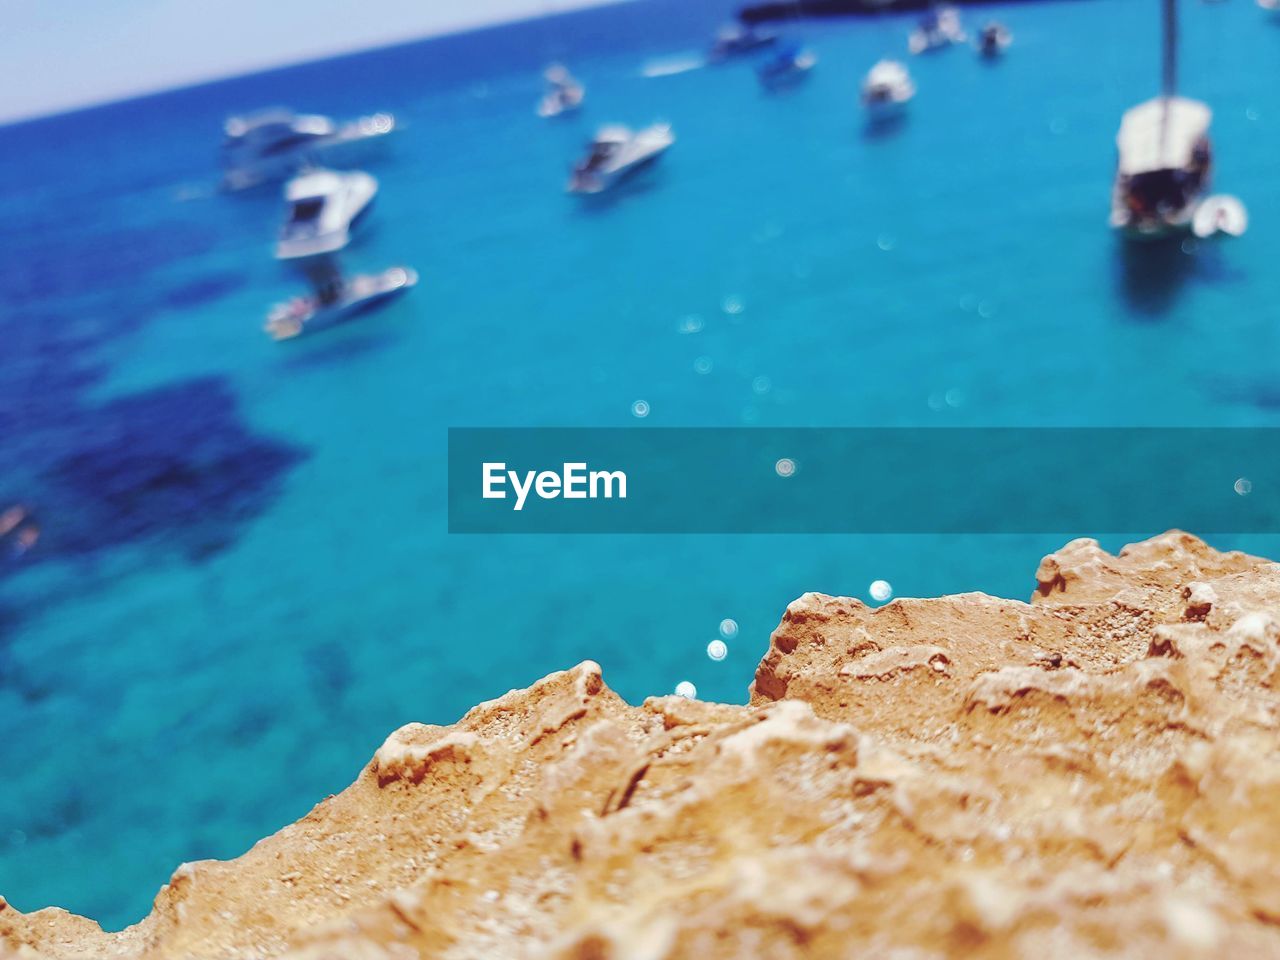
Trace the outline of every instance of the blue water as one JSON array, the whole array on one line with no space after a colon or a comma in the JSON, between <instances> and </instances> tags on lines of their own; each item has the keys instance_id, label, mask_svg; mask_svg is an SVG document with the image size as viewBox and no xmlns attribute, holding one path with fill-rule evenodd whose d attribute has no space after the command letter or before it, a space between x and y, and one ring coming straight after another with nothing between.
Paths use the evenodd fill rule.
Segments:
<instances>
[{"instance_id":1,"label":"blue water","mask_svg":"<svg viewBox=\"0 0 1280 960\"><path fill-rule=\"evenodd\" d=\"M1183 88L1214 106L1218 188L1244 197L1254 218L1245 239L1186 253L1129 258L1105 227L1116 123L1123 108L1154 93L1157 71L1152 0L1088 0L992 8L1017 34L1008 59L988 66L964 48L911 62L921 91L903 127L870 137L855 105L858 78L882 54L904 52L908 18L806 24L796 30L821 57L811 81L787 95L765 96L744 63L646 79L642 63L702 47L727 4L651 0L319 63L0 129L0 505L29 504L42 532L36 547L0 567L0 891L24 911L56 902L116 927L138 920L179 861L232 856L347 784L390 729L408 721L451 722L474 703L588 657L601 661L609 684L635 702L690 679L704 696L739 701L786 603L806 589L863 596L878 577L904 596L975 589L1024 598L1040 556L1082 530L1035 537L448 537L445 532L445 428L460 425L1242 425L1280 422L1277 138L1280 134L1280 29L1251 4L1185 5ZM278 346L258 331L265 309L298 285L269 255L280 208L274 191L231 197L213 191L220 124L226 114L275 102L345 116L390 109L405 125L371 169L382 182L379 210L349 260L353 267L417 266L423 285L385 311L322 337ZM567 169L596 123L671 121L680 140L651 176L611 201L583 206L561 193ZM542 64L565 57L590 88L582 117L550 124L533 116ZM726 616L742 625L722 663L703 652ZM1275 552L1268 541L1213 540ZM1027 497L1054 477L1029 477Z\"/></svg>"}]
</instances>

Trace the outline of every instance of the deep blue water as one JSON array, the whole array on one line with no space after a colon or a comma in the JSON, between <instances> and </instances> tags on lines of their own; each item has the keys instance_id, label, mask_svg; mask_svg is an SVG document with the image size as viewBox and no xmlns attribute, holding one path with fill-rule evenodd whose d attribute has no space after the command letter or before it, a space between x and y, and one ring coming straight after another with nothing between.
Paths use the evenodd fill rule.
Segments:
<instances>
[{"instance_id":1,"label":"deep blue water","mask_svg":"<svg viewBox=\"0 0 1280 960\"><path fill-rule=\"evenodd\" d=\"M1017 35L1009 57L990 66L963 48L911 62L921 91L905 124L885 136L868 136L855 101L859 76L883 53L904 53L908 17L795 26L821 57L813 79L788 95L764 96L746 64L647 79L642 63L702 48L727 4L648 1L332 60L0 129L0 505L28 504L42 534L32 551L0 560L0 892L25 911L54 902L118 927L138 919L179 861L234 855L349 782L389 730L408 721L449 722L477 702L590 656L633 702L690 679L705 697L739 700L787 602L807 589L861 596L881 577L901 596L973 590L1026 597L1040 556L1081 531L1033 537L453 537L445 535L445 428L457 425L1273 425L1280 421L1277 137L1280 133L1280 29L1251 4L1185 5L1183 88L1216 109L1217 187L1245 198L1254 219L1246 238L1185 253L1128 255L1105 228L1115 129L1123 108L1154 93L1158 74L1153 0L1096 0L974 9L970 22L997 12ZM382 182L379 208L351 264L417 266L423 284L391 308L324 337L277 346L258 331L265 310L297 285L269 256L280 205L273 190L231 197L214 192L220 124L227 114L276 102L343 116L390 109L404 125L370 169ZM671 120L680 140L656 170L611 202L582 205L561 193L567 169L596 123ZM552 57L566 58L589 87L587 110L562 124L535 118L540 69ZM722 663L703 653L725 616L742 625ZM1263 539L1213 541L1277 552ZM637 399L653 411L642 424L630 412Z\"/></svg>"}]
</instances>

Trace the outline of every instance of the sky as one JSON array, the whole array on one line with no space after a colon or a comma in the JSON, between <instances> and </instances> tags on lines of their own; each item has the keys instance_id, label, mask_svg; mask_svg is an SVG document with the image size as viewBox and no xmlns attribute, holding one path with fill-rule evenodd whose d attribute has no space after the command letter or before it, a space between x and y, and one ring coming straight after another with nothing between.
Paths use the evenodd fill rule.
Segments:
<instances>
[{"instance_id":1,"label":"sky","mask_svg":"<svg viewBox=\"0 0 1280 960\"><path fill-rule=\"evenodd\" d=\"M23 119L325 56L597 4L609 0L0 0L0 123Z\"/></svg>"}]
</instances>

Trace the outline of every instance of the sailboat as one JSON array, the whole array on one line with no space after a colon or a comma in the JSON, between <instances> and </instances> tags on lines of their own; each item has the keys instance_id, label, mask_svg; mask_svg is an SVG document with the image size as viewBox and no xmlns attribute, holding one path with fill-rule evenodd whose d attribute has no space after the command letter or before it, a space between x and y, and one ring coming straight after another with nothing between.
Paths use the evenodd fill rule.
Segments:
<instances>
[{"instance_id":1,"label":"sailboat","mask_svg":"<svg viewBox=\"0 0 1280 960\"><path fill-rule=\"evenodd\" d=\"M1163 0L1163 62L1161 95L1132 107L1123 116L1117 137L1118 161L1112 196L1111 225L1128 236L1150 238L1193 230L1197 211L1206 200L1212 172L1212 148L1208 132L1213 113L1205 103L1177 95L1177 19L1176 0ZM1236 224L1233 207L1227 205L1228 215L1209 218L1212 223ZM1227 198L1209 198L1220 209Z\"/></svg>"}]
</instances>

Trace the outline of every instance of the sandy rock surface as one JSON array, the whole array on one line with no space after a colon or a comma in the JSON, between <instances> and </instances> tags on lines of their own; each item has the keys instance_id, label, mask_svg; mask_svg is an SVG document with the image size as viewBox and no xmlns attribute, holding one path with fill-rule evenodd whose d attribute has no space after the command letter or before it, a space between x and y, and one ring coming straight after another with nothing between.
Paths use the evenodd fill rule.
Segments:
<instances>
[{"instance_id":1,"label":"sandy rock surface","mask_svg":"<svg viewBox=\"0 0 1280 960\"><path fill-rule=\"evenodd\" d=\"M22 914L0 902L0 958L266 958L377 960L418 957L607 960L826 957L888 958L1277 957L1280 946L1280 565L1171 533L1109 555L1091 541L1076 540L1041 562L1030 604L975 594L865 606L857 600L808 594L790 604L757 671L748 707L658 697L632 707L612 693L590 661L478 706L452 727L410 724L393 733L351 787L234 861L184 864L160 892L149 918L118 935L57 909Z\"/></svg>"}]
</instances>

